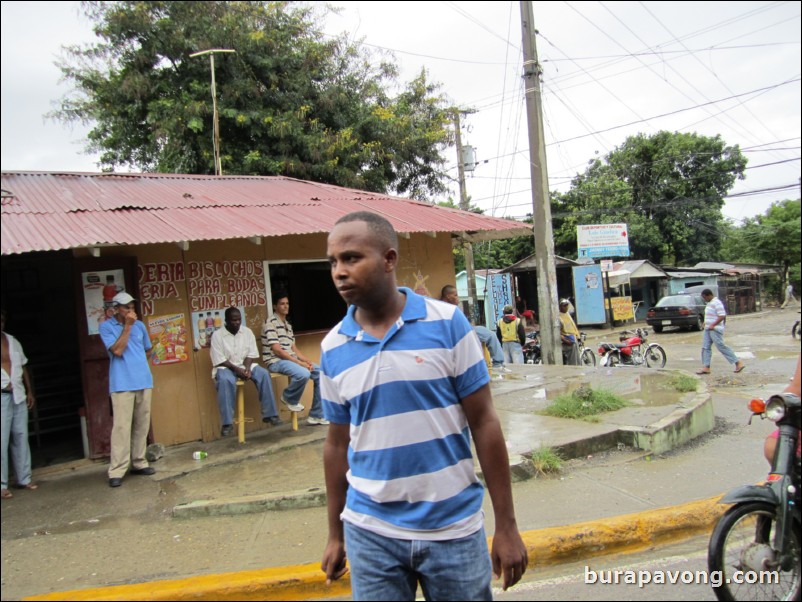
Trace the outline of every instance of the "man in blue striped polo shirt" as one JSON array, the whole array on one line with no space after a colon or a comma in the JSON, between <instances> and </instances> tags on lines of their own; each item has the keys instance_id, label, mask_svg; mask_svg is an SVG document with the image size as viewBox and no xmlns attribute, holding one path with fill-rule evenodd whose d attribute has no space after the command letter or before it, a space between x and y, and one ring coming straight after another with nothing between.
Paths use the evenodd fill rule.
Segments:
<instances>
[{"instance_id":1,"label":"man in blue striped polo shirt","mask_svg":"<svg viewBox=\"0 0 802 602\"><path fill-rule=\"evenodd\" d=\"M398 240L390 222L370 212L357 212L341 217L327 239L333 282L350 308L345 318L322 342L321 388L325 417L331 422L324 450L328 505L329 535L321 566L329 582L345 574L347 549L354 600L414 600L418 582L426 599L491 600L491 571L502 577L504 590L518 582L526 569L527 553L517 529L511 491L508 456L499 420L493 407L486 364L467 319L455 307L417 295L410 289L397 287ZM483 488L476 476L471 449L472 436L493 504L496 528L491 553L487 550L482 511Z\"/></svg>"}]
</instances>

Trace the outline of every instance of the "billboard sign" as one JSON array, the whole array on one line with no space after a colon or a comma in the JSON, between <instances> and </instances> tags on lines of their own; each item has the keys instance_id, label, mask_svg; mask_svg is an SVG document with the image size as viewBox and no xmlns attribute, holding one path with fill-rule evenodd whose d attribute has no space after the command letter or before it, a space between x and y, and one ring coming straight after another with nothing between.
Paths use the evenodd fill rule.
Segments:
<instances>
[{"instance_id":1,"label":"billboard sign","mask_svg":"<svg viewBox=\"0 0 802 602\"><path fill-rule=\"evenodd\" d=\"M578 257L599 258L603 257L620 256L628 257L630 255L628 233L626 224L601 224L597 225L577 225Z\"/></svg>"}]
</instances>

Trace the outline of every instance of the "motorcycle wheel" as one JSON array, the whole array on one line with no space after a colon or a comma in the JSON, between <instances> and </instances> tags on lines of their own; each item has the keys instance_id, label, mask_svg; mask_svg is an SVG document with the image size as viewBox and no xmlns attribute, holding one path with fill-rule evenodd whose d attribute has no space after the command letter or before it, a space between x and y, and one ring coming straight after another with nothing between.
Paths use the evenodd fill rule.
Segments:
<instances>
[{"instance_id":1,"label":"motorcycle wheel","mask_svg":"<svg viewBox=\"0 0 802 602\"><path fill-rule=\"evenodd\" d=\"M590 367L595 367L596 363L596 359L595 355L591 349L585 348L582 352L580 358L582 365Z\"/></svg>"},{"instance_id":2,"label":"motorcycle wheel","mask_svg":"<svg viewBox=\"0 0 802 602\"><path fill-rule=\"evenodd\" d=\"M775 516L775 506L764 502L750 502L734 506L721 517L712 533L708 551L708 569L712 575L716 570L722 585L712 588L718 600L734 601L739 600L800 600L800 553L799 524L792 525L789 533L794 556L789 571L768 572L780 567L768 566L760 568L772 552L770 545L774 538Z\"/></svg>"},{"instance_id":3,"label":"motorcycle wheel","mask_svg":"<svg viewBox=\"0 0 802 602\"><path fill-rule=\"evenodd\" d=\"M798 322L795 322L792 328L791 333L793 338L796 339L800 338L800 321L796 321Z\"/></svg>"},{"instance_id":4,"label":"motorcycle wheel","mask_svg":"<svg viewBox=\"0 0 802 602\"><path fill-rule=\"evenodd\" d=\"M648 367L664 368L666 361L666 351L658 344L651 344L646 348L645 355L646 363Z\"/></svg>"}]
</instances>

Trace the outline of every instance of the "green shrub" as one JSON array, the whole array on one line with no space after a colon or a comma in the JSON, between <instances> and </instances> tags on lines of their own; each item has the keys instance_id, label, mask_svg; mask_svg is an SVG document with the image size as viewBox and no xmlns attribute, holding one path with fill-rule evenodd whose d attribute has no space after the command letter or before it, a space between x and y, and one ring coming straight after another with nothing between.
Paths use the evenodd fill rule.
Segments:
<instances>
[{"instance_id":1,"label":"green shrub","mask_svg":"<svg viewBox=\"0 0 802 602\"><path fill-rule=\"evenodd\" d=\"M537 474L542 475L549 473L555 473L560 471L562 459L557 451L550 447L546 446L541 446L532 453L531 459L535 470Z\"/></svg>"},{"instance_id":2,"label":"green shrub","mask_svg":"<svg viewBox=\"0 0 802 602\"><path fill-rule=\"evenodd\" d=\"M682 393L696 391L698 387L699 381L692 376L684 374L676 374L669 381L668 385L677 391Z\"/></svg>"},{"instance_id":3,"label":"green shrub","mask_svg":"<svg viewBox=\"0 0 802 602\"><path fill-rule=\"evenodd\" d=\"M581 387L572 393L560 396L549 406L541 414L558 417L576 419L585 419L601 413L618 410L629 405L626 400L610 391L604 390L594 390L589 387Z\"/></svg>"}]
</instances>

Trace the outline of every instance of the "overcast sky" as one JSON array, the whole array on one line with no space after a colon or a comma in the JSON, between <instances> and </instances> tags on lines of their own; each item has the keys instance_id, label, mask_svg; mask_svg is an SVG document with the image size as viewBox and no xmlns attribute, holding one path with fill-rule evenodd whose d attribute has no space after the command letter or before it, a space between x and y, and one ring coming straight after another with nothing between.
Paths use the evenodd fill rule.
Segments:
<instances>
[{"instance_id":1,"label":"overcast sky","mask_svg":"<svg viewBox=\"0 0 802 602\"><path fill-rule=\"evenodd\" d=\"M539 59L543 65L543 100L550 189L564 191L592 157L602 156L621 145L627 136L664 130L721 136L728 145L739 145L749 160L746 179L736 183L723 214L734 221L764 212L772 201L800 197L800 2L538 2L534 4ZM520 2L383 2L332 2L344 10L327 18L326 29L329 33L347 32L364 43L394 51L406 82L424 67L455 105L477 110L463 121L462 141L475 147L480 163L466 182L472 201L496 216L524 217L531 209L527 123L522 85ZM77 2L2 2L2 170L97 171L96 158L82 153L87 128L64 125L42 117L66 91L53 64L63 45L94 41L89 21L81 15ZM456 150L450 150L451 174L456 178ZM458 200L458 187L454 182L451 195Z\"/></svg>"}]
</instances>

